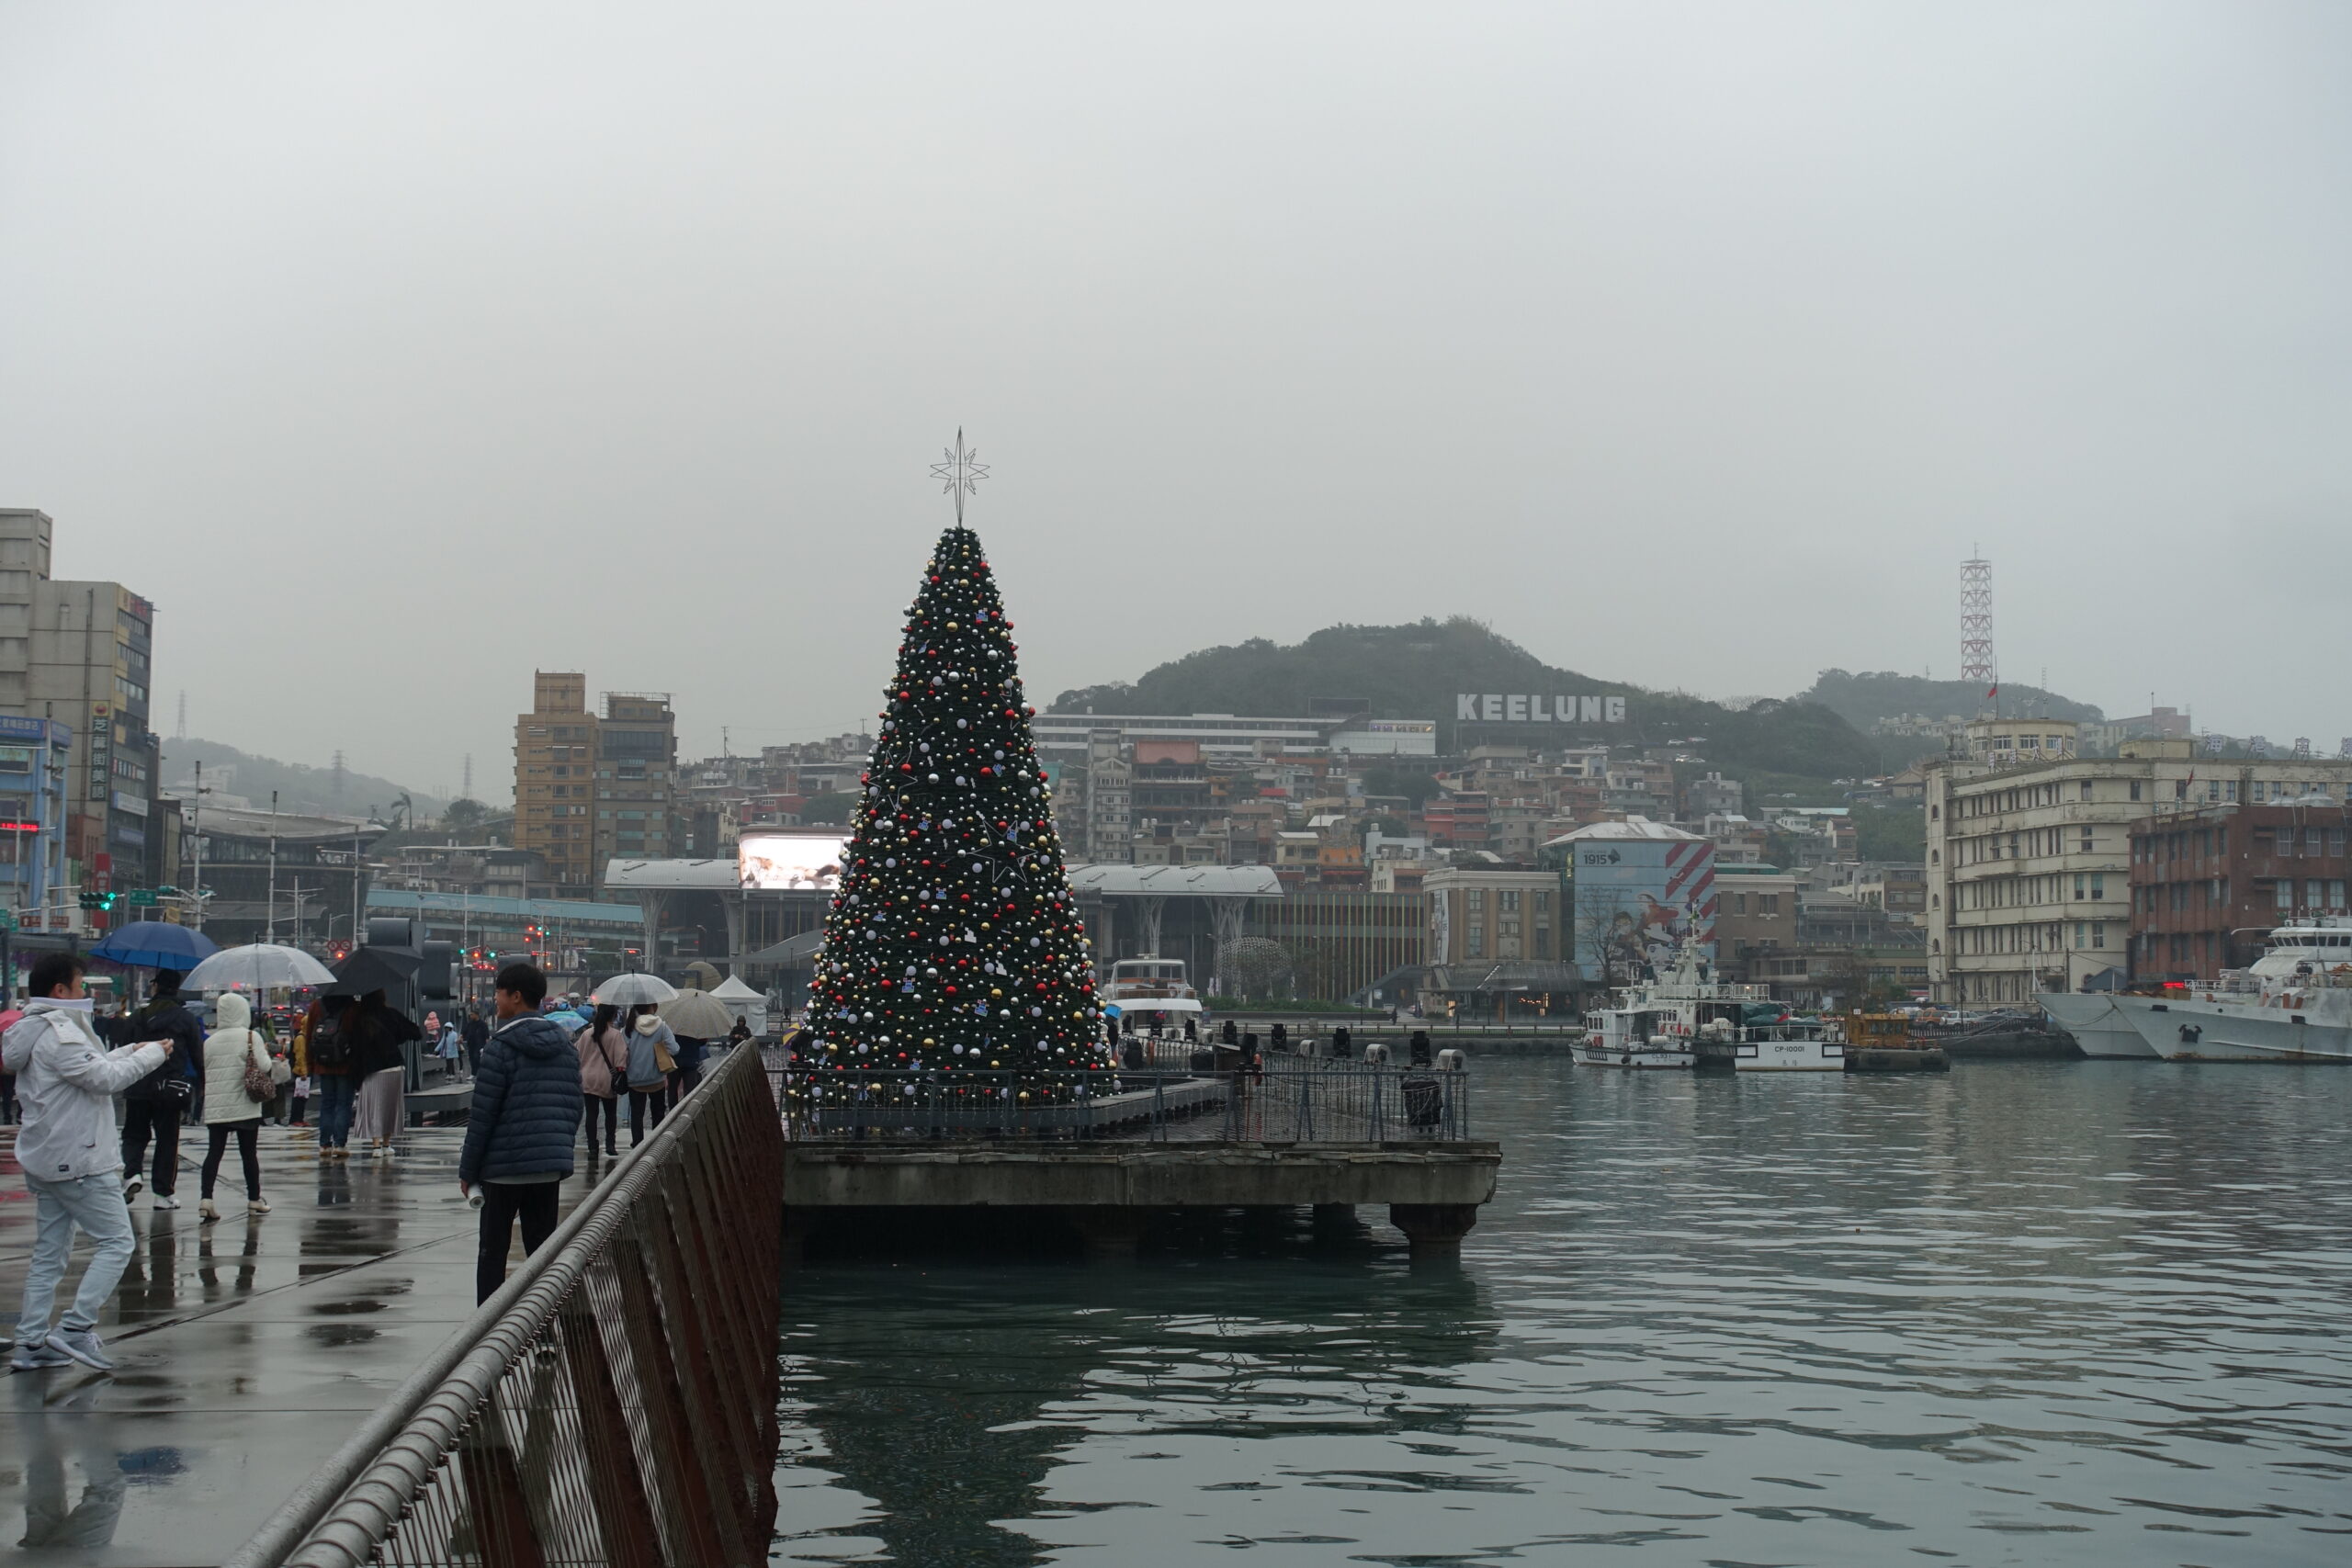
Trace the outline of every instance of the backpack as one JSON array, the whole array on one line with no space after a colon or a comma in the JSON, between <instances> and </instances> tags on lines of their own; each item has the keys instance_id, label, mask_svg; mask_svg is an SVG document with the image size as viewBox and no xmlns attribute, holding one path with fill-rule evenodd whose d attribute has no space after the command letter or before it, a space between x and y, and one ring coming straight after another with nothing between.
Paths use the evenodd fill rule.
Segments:
<instances>
[{"instance_id":1,"label":"backpack","mask_svg":"<svg viewBox=\"0 0 2352 1568\"><path fill-rule=\"evenodd\" d=\"M342 1029L342 1013L323 1013L311 1031L308 1048L308 1064L314 1070L323 1069L332 1072L346 1069L351 1064L351 1043Z\"/></svg>"}]
</instances>

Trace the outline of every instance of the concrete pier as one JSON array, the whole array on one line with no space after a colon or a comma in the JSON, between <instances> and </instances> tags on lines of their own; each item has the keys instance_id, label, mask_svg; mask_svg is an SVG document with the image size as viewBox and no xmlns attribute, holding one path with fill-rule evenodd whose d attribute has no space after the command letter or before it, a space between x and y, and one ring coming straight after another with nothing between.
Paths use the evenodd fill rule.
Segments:
<instances>
[{"instance_id":1,"label":"concrete pier","mask_svg":"<svg viewBox=\"0 0 2352 1568\"><path fill-rule=\"evenodd\" d=\"M1092 1251L1111 1255L1134 1251L1152 1215L1188 1209L1314 1209L1319 1224L1351 1223L1355 1205L1383 1205L1418 1253L1454 1249L1495 1190L1501 1152L1498 1144L1462 1141L1342 1145L1110 1142L849 1143L827 1140L797 1143L788 1149L786 1181L787 1236L796 1246L818 1227L873 1211L1019 1209L1057 1212Z\"/></svg>"}]
</instances>

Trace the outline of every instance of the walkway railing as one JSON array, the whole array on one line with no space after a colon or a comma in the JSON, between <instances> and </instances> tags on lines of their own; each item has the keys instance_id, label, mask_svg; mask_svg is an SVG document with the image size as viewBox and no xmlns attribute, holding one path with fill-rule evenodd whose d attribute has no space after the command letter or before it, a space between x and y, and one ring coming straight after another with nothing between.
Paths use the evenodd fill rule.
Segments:
<instances>
[{"instance_id":1,"label":"walkway railing","mask_svg":"<svg viewBox=\"0 0 2352 1568\"><path fill-rule=\"evenodd\" d=\"M749 1564L766 1561L775 1517L784 1142L775 1100L756 1051L729 1052L428 1364L416 1371L231 1562L231 1568L352 1568L364 1563L500 1568L564 1564Z\"/></svg>"},{"instance_id":2,"label":"walkway railing","mask_svg":"<svg viewBox=\"0 0 2352 1568\"><path fill-rule=\"evenodd\" d=\"M1270 1057L1259 1070L1104 1069L1060 1074L1051 1086L1011 1071L848 1070L792 1065L772 1055L769 1066L792 1140L1098 1139L1250 1143L1376 1143L1414 1140L1462 1140L1470 1137L1467 1077L1462 1070L1386 1066L1295 1057Z\"/></svg>"}]
</instances>

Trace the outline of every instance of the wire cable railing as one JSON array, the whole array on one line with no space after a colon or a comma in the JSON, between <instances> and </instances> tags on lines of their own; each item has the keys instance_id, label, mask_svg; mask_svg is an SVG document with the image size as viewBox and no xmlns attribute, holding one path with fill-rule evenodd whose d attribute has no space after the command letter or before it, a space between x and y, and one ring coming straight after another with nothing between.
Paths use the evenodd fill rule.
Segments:
<instances>
[{"instance_id":1,"label":"wire cable railing","mask_svg":"<svg viewBox=\"0 0 2352 1568\"><path fill-rule=\"evenodd\" d=\"M766 1561L775 1521L784 1138L772 1086L756 1050L731 1051L581 1202L548 1243L316 1472L236 1556L229 1568L554 1568L558 1565L749 1564Z\"/></svg>"}]
</instances>

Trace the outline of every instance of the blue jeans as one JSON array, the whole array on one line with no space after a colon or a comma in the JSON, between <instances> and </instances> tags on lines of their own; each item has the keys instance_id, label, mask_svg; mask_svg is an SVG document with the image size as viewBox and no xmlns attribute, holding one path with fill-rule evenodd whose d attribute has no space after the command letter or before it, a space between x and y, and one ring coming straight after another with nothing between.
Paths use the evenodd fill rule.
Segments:
<instances>
[{"instance_id":1,"label":"blue jeans","mask_svg":"<svg viewBox=\"0 0 2352 1568\"><path fill-rule=\"evenodd\" d=\"M135 1239L119 1172L106 1172L71 1180L46 1181L26 1176L26 1184L37 1201L36 1237L28 1268L17 1332L18 1344L40 1344L51 1330L51 1314L71 1256L74 1231L78 1228L95 1242L95 1250L73 1302L56 1326L70 1331L93 1329L134 1252Z\"/></svg>"},{"instance_id":2,"label":"blue jeans","mask_svg":"<svg viewBox=\"0 0 2352 1568\"><path fill-rule=\"evenodd\" d=\"M355 1075L322 1075L315 1078L318 1092L319 1145L322 1148L341 1148L346 1146L353 1127L357 1080Z\"/></svg>"}]
</instances>

